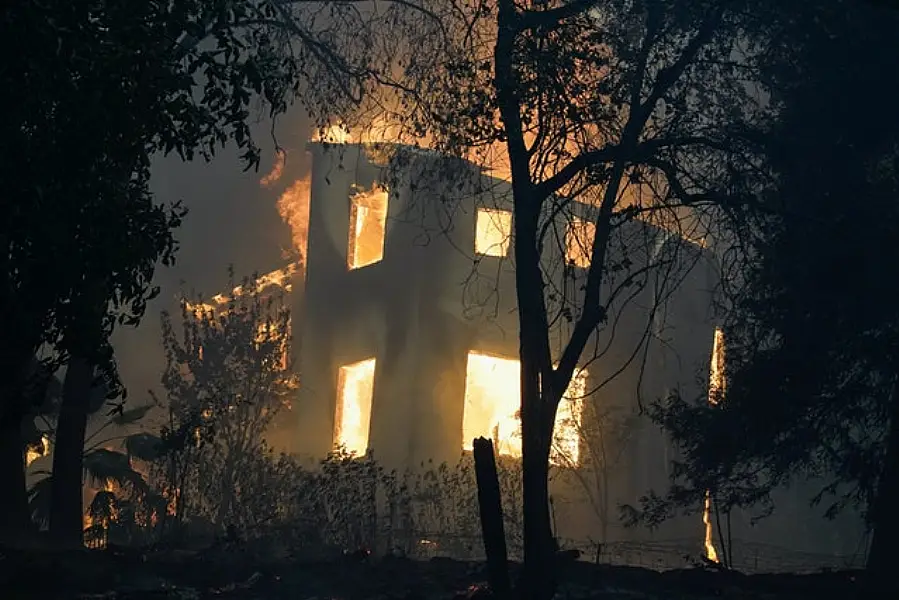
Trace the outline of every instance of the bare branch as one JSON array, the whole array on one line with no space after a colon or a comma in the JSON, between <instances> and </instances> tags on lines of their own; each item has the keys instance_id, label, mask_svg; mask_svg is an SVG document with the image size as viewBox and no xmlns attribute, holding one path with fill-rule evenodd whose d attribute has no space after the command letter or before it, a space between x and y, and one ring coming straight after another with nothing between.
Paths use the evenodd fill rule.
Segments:
<instances>
[{"instance_id":1,"label":"bare branch","mask_svg":"<svg viewBox=\"0 0 899 600\"><path fill-rule=\"evenodd\" d=\"M520 13L517 21L518 29L522 31L533 29L540 29L544 32L551 30L560 25L563 21L583 14L599 4L601 0L572 0L562 6L556 8L544 10L531 10Z\"/></svg>"},{"instance_id":2,"label":"bare branch","mask_svg":"<svg viewBox=\"0 0 899 600\"><path fill-rule=\"evenodd\" d=\"M571 181L579 174L592 166L611 162L620 156L619 146L606 146L602 148L581 153L569 162L565 166L549 179L542 182L536 186L535 193L539 198L545 198L557 192Z\"/></svg>"}]
</instances>

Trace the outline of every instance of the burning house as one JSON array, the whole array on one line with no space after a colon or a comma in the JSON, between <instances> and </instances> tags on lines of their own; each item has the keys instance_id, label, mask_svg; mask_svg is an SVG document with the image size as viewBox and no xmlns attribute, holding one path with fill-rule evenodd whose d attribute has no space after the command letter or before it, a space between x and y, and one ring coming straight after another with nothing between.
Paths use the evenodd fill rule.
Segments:
<instances>
[{"instance_id":1,"label":"burning house","mask_svg":"<svg viewBox=\"0 0 899 600\"><path fill-rule=\"evenodd\" d=\"M259 280L290 293L294 333L289 356L301 382L287 422L277 425L291 441L286 450L313 464L339 446L358 455L371 454L388 469L413 470L427 462L456 464L479 435L492 438L499 454L512 461L520 455L518 328L512 247L511 184L468 162L401 146L351 144L342 139L339 144L310 143L311 174L285 190L278 211L291 226L301 257L300 268L287 267ZM556 516L557 533L561 538L641 545L642 558L654 553L680 565L685 551L715 560L723 526L709 496L697 515L673 519L655 530L624 528L619 517L620 505L635 505L648 490L666 490L675 451L662 432L639 412L639 405L675 393L716 403L723 397L724 336L712 320L712 298L718 275L713 251L665 228L635 219L617 226L610 246L606 325L594 335L558 412L551 462L573 477L555 477L551 492L566 505ZM789 548L800 561L823 565L858 548L862 527L853 515L828 531L820 528L821 511L812 511L799 498L810 494L784 491L775 516L756 525L750 513L728 515L726 527L738 543ZM546 294L556 316L550 338L556 345L567 339L570 318L580 304L593 232L594 205L570 202L551 235L557 243L544 249L544 275L552 289ZM767 569L753 549L732 558L743 568Z\"/></svg>"},{"instance_id":2,"label":"burning house","mask_svg":"<svg viewBox=\"0 0 899 600\"><path fill-rule=\"evenodd\" d=\"M320 458L338 445L362 455L371 450L379 461L393 468L412 468L424 461L455 463L477 435L491 437L501 455L520 456L518 331L511 238L512 220L509 183L485 173L473 164L417 150L396 150L390 167L363 146L313 143L307 255L299 347L294 356L302 382L296 407L298 454ZM591 430L616 429L604 438L604 483L613 491L606 501L612 528L618 528L617 505L634 502L648 489L666 486L672 454L660 431L635 415L638 395L653 400L674 390L687 395L701 395L708 384L708 364L715 330L709 314L715 275L714 264L703 248L646 223L635 221L619 228L614 249L630 254L613 259L635 271L655 261L664 266L624 299L610 306L609 326L593 340L557 414L553 462L565 467L597 467L600 453L589 440ZM559 297L567 295L576 306L585 275L592 232L591 206L574 204L561 227L559 247L546 258L545 272L558 274ZM681 284L668 294L664 280L675 273ZM696 522L686 526L695 537ZM568 512L591 511L586 505Z\"/></svg>"}]
</instances>

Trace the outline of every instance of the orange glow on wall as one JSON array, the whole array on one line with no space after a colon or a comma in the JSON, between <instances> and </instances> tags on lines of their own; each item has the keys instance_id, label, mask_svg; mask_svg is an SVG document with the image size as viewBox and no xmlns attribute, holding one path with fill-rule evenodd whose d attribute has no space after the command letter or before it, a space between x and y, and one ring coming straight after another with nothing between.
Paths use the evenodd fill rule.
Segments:
<instances>
[{"instance_id":1,"label":"orange glow on wall","mask_svg":"<svg viewBox=\"0 0 899 600\"><path fill-rule=\"evenodd\" d=\"M596 232L596 224L573 216L567 227L565 239L565 257L567 263L580 268L589 268L591 261L592 249Z\"/></svg>"}]
</instances>

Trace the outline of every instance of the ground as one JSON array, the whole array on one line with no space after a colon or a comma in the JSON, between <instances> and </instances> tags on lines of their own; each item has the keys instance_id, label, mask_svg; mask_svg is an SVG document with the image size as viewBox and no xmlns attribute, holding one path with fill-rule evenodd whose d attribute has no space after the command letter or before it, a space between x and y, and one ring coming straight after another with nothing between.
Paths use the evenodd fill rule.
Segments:
<instances>
[{"instance_id":1,"label":"ground","mask_svg":"<svg viewBox=\"0 0 899 600\"><path fill-rule=\"evenodd\" d=\"M170 599L187 600L211 598L226 600L461 600L482 594L472 594L474 587L486 578L481 564L442 559L416 561L394 557L379 559L348 556L325 561L259 560L234 548L200 552L160 551L152 553L97 551L25 554L8 552L0 556L0 596L5 599L128 600ZM699 569L675 570L661 573L642 568L608 567L579 562L565 566L557 600L631 600L728 598L733 599L853 598L856 594L856 573L822 573L814 575L762 575L750 576Z\"/></svg>"}]
</instances>

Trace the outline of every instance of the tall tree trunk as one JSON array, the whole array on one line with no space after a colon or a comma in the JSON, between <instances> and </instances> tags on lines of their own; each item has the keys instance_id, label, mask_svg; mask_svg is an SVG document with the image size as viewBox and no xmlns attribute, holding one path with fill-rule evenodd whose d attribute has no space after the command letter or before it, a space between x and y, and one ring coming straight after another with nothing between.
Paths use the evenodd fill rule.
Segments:
<instances>
[{"instance_id":1,"label":"tall tree trunk","mask_svg":"<svg viewBox=\"0 0 899 600\"><path fill-rule=\"evenodd\" d=\"M899 540L899 374L897 374L890 397L890 419L886 455L878 482L877 493L873 509L873 534L867 562L868 579L873 591L890 590L895 591L899 590L899 583L895 576L895 548Z\"/></svg>"},{"instance_id":2,"label":"tall tree trunk","mask_svg":"<svg viewBox=\"0 0 899 600\"><path fill-rule=\"evenodd\" d=\"M16 546L23 542L28 534L30 521L28 513L24 457L24 448L21 431L21 424L0 428L0 481L4 481L2 493L0 493L0 543Z\"/></svg>"},{"instance_id":3,"label":"tall tree trunk","mask_svg":"<svg viewBox=\"0 0 899 600\"><path fill-rule=\"evenodd\" d=\"M29 345L16 343L14 336L3 341L4 350L0 350L2 377L0 384L0 481L4 482L3 490L0 494L0 542L12 545L17 545L25 540L32 528L28 509L22 428L23 421L28 413L24 394L33 352L22 352L21 348Z\"/></svg>"},{"instance_id":4,"label":"tall tree trunk","mask_svg":"<svg viewBox=\"0 0 899 600\"><path fill-rule=\"evenodd\" d=\"M90 362L74 356L69 363L63 387L63 395L56 433L56 443L53 453L53 462L50 516L50 533L56 543L64 547L81 547L83 543L83 451L94 371Z\"/></svg>"},{"instance_id":5,"label":"tall tree trunk","mask_svg":"<svg viewBox=\"0 0 899 600\"><path fill-rule=\"evenodd\" d=\"M221 488L221 496L216 513L215 524L222 532L226 531L230 524L231 510L233 501L234 489L234 470L233 466L234 460L230 455L226 460L225 468L222 475Z\"/></svg>"},{"instance_id":6,"label":"tall tree trunk","mask_svg":"<svg viewBox=\"0 0 899 600\"><path fill-rule=\"evenodd\" d=\"M520 584L520 596L526 600L548 600L553 597L557 584L555 571L556 547L552 530L548 485L550 446L546 423L546 410L545 401L539 394L525 393L522 399L523 508L524 530L524 567Z\"/></svg>"},{"instance_id":7,"label":"tall tree trunk","mask_svg":"<svg viewBox=\"0 0 899 600\"><path fill-rule=\"evenodd\" d=\"M549 600L554 596L556 587L556 546L552 531L548 484L550 450L556 407L552 385L552 363L549 345L547 315L543 293L544 289L536 236L539 203L534 202L533 191L526 183L514 185L515 203L515 223L516 288L519 313L521 414L522 438L524 566L518 592L526 600ZM527 181L527 176L522 169L519 181Z\"/></svg>"}]
</instances>

